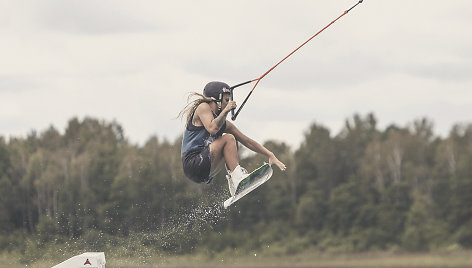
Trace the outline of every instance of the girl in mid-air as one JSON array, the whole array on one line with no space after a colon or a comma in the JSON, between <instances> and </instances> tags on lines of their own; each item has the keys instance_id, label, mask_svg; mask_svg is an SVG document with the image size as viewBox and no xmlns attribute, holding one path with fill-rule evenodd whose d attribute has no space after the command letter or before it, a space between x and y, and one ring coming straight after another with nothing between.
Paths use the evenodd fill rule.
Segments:
<instances>
[{"instance_id":1,"label":"girl in mid-air","mask_svg":"<svg viewBox=\"0 0 472 268\"><path fill-rule=\"evenodd\" d=\"M230 100L230 88L225 82L209 82L204 88L203 95L194 92L192 96L198 96L199 98L187 104L186 108L179 114L182 116L187 115L186 126L182 143L182 162L185 175L191 180L197 183L207 182L208 184L212 179L225 165L228 173L227 177L230 193L233 197L240 181L247 175L247 171L239 165L239 160L237 148L237 142L241 142L245 146L254 152L262 154L269 158L269 165L275 164L283 171L287 168L271 151L245 135L232 123L226 119L229 112L236 107L236 103Z\"/></svg>"}]
</instances>

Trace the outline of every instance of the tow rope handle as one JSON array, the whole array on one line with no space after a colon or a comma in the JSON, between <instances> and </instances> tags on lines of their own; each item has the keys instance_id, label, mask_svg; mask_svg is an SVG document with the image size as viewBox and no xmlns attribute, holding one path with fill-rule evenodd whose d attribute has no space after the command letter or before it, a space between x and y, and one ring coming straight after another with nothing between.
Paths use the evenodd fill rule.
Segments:
<instances>
[{"instance_id":1,"label":"tow rope handle","mask_svg":"<svg viewBox=\"0 0 472 268\"><path fill-rule=\"evenodd\" d=\"M242 104L236 113L235 112L233 108L231 111L231 119L234 121L242 108L251 94L253 92L251 91L243 102ZM248 81L238 84L234 86L230 87L230 100L233 101L234 99L233 94L233 90L238 87L241 86L248 84L252 82L253 82L253 80L249 80L251 81Z\"/></svg>"},{"instance_id":2,"label":"tow rope handle","mask_svg":"<svg viewBox=\"0 0 472 268\"><path fill-rule=\"evenodd\" d=\"M306 44L319 34L349 12L358 5L363 2L363 0L359 0L356 4L347 10L345 11L338 17L322 29L312 36L306 41L281 60L267 71L261 76L258 78L238 84L234 86L230 87L230 99L233 100L233 90L238 87L241 86L254 82L256 82L256 83L248 94L239 108L235 113L234 109L231 110L231 119L234 121L237 117L241 110L244 106L254 90L258 84L263 78L280 64Z\"/></svg>"}]
</instances>

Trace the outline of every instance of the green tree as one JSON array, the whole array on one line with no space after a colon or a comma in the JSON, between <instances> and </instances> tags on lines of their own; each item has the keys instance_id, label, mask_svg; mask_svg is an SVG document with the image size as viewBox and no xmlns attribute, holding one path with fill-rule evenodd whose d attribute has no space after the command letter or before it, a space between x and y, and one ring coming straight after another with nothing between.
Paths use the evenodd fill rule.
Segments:
<instances>
[{"instance_id":1,"label":"green tree","mask_svg":"<svg viewBox=\"0 0 472 268\"><path fill-rule=\"evenodd\" d=\"M10 156L6 145L4 139L0 136L0 235L10 232L15 228L14 223L12 217L14 214L12 208L15 199L14 197L15 189L13 189L14 186L11 180L11 174L9 174L11 169ZM1 244L0 248L2 248Z\"/></svg>"},{"instance_id":2,"label":"green tree","mask_svg":"<svg viewBox=\"0 0 472 268\"><path fill-rule=\"evenodd\" d=\"M432 224L431 226L432 219L429 215L430 207L429 209L428 201L423 198L417 198L411 207L407 215L405 226L405 230L403 234L402 241L402 246L406 249L410 251L424 251L428 250L431 243Z\"/></svg>"},{"instance_id":3,"label":"green tree","mask_svg":"<svg viewBox=\"0 0 472 268\"><path fill-rule=\"evenodd\" d=\"M330 191L336 186L335 182L336 175L335 171L336 165L336 150L335 145L330 136L329 130L322 126L316 124L312 124L309 130L305 134L305 138L300 147L295 153L295 167L296 171L294 177L294 186L296 190L295 195L297 202L306 192L319 189L326 199L329 195Z\"/></svg>"}]
</instances>

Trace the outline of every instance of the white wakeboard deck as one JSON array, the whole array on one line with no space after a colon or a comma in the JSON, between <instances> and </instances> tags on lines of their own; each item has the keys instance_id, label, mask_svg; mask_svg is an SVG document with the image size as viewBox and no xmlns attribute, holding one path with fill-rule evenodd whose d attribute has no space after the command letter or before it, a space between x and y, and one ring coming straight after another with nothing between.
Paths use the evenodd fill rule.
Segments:
<instances>
[{"instance_id":1,"label":"white wakeboard deck","mask_svg":"<svg viewBox=\"0 0 472 268\"><path fill-rule=\"evenodd\" d=\"M75 256L59 264L52 267L53 268L88 268L86 267L93 268L105 268L106 261L104 252L87 252L80 255Z\"/></svg>"},{"instance_id":2,"label":"white wakeboard deck","mask_svg":"<svg viewBox=\"0 0 472 268\"><path fill-rule=\"evenodd\" d=\"M224 201L223 206L225 209L261 185L271 178L273 171L269 164L266 163L260 167L249 174L246 178L242 180L238 186L238 190L237 190L235 195ZM238 191L242 184L244 184L246 180L250 180L253 179L253 182L248 185L249 186L244 186L245 188L239 191Z\"/></svg>"}]
</instances>

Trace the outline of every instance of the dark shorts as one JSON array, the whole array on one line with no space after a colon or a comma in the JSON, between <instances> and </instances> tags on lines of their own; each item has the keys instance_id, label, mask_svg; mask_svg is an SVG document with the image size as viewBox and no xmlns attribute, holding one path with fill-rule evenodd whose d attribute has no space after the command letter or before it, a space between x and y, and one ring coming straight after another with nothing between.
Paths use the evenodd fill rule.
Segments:
<instances>
[{"instance_id":1,"label":"dark shorts","mask_svg":"<svg viewBox=\"0 0 472 268\"><path fill-rule=\"evenodd\" d=\"M208 145L202 151L198 151L190 152L186 154L182 157L182 162L184 173L188 178L194 182L199 183L205 182L208 183L211 181L210 174L211 167L210 150Z\"/></svg>"}]
</instances>

